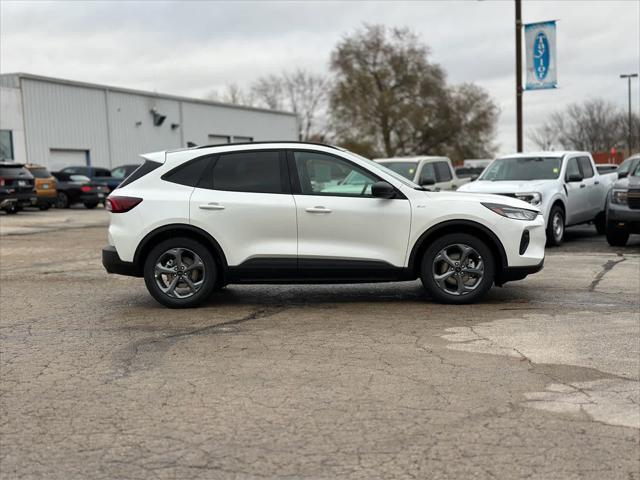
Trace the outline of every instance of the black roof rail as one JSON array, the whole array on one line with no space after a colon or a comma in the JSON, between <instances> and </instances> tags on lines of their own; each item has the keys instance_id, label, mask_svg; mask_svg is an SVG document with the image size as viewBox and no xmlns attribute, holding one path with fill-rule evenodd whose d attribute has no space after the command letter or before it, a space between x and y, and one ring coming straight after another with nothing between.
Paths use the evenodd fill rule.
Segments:
<instances>
[{"instance_id":1,"label":"black roof rail","mask_svg":"<svg viewBox=\"0 0 640 480\"><path fill-rule=\"evenodd\" d=\"M205 145L193 147L195 149L201 149L215 147L220 147L233 146L269 144L280 143L284 143L306 145L310 145L326 147L335 149L340 150L340 148L334 145L325 144L316 142L293 141L285 140L274 140L272 141L266 141L244 142L221 144Z\"/></svg>"}]
</instances>

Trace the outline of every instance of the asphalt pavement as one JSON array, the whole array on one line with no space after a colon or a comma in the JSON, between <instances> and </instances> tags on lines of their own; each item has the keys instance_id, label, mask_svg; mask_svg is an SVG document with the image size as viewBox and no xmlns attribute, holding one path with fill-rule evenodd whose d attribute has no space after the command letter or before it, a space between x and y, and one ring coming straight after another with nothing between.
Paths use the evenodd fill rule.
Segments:
<instances>
[{"instance_id":1,"label":"asphalt pavement","mask_svg":"<svg viewBox=\"0 0 640 480\"><path fill-rule=\"evenodd\" d=\"M93 479L400 479L519 478L542 479L640 479L640 235L624 248L613 248L589 226L569 229L565 245L548 251L543 272L493 290L482 304L446 307L431 302L418 281L390 284L299 286L227 286L200 309L179 311L162 308L148 295L142 280L105 274L100 262L100 249L106 242L106 212L100 208L25 212L0 218L0 478Z\"/></svg>"}]
</instances>

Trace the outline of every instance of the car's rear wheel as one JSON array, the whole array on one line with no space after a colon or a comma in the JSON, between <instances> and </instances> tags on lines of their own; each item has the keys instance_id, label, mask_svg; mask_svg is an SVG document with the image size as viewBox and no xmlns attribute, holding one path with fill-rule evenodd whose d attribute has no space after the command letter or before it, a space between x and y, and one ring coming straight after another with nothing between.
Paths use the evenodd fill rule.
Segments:
<instances>
[{"instance_id":1,"label":"car's rear wheel","mask_svg":"<svg viewBox=\"0 0 640 480\"><path fill-rule=\"evenodd\" d=\"M93 202L90 203L84 203L85 208L89 209L93 209L97 207L99 203Z\"/></svg>"},{"instance_id":2,"label":"car's rear wheel","mask_svg":"<svg viewBox=\"0 0 640 480\"><path fill-rule=\"evenodd\" d=\"M15 205L12 205L8 207L3 210L8 214L16 214L18 213L20 209Z\"/></svg>"},{"instance_id":3,"label":"car's rear wheel","mask_svg":"<svg viewBox=\"0 0 640 480\"><path fill-rule=\"evenodd\" d=\"M59 208L68 208L69 206L69 199L68 195L64 192L58 192L56 200L56 207Z\"/></svg>"},{"instance_id":4,"label":"car's rear wheel","mask_svg":"<svg viewBox=\"0 0 640 480\"><path fill-rule=\"evenodd\" d=\"M606 234L607 242L612 246L625 246L627 242L630 235L628 231L625 229L618 228L615 223L609 222L607 224Z\"/></svg>"},{"instance_id":5,"label":"car's rear wheel","mask_svg":"<svg viewBox=\"0 0 640 480\"><path fill-rule=\"evenodd\" d=\"M486 294L493 284L495 273L494 257L489 247L481 240L474 236L463 233L453 233L444 236L432 242L423 255L421 267L421 280L428 293L437 301L444 303L459 304L472 303Z\"/></svg>"},{"instance_id":6,"label":"car's rear wheel","mask_svg":"<svg viewBox=\"0 0 640 480\"><path fill-rule=\"evenodd\" d=\"M42 203L38 205L38 207L41 211L45 211L49 209L50 208L50 204L48 203Z\"/></svg>"},{"instance_id":7,"label":"car's rear wheel","mask_svg":"<svg viewBox=\"0 0 640 480\"><path fill-rule=\"evenodd\" d=\"M216 285L219 274L216 263L211 253L204 245L197 241L186 237L178 237L163 241L153 248L147 256L144 266L144 277L147 288L152 296L160 303L171 308L188 308L197 306L209 297Z\"/></svg>"},{"instance_id":8,"label":"car's rear wheel","mask_svg":"<svg viewBox=\"0 0 640 480\"><path fill-rule=\"evenodd\" d=\"M546 241L548 246L560 246L563 242L565 227L565 218L563 209L557 205L552 207L550 212L546 230Z\"/></svg>"}]
</instances>

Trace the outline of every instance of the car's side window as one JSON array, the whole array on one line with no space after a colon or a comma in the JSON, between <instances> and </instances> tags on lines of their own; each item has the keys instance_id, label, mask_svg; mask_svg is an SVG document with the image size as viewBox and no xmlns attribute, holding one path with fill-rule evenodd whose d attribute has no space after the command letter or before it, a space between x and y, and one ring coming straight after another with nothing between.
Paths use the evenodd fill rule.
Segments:
<instances>
[{"instance_id":1,"label":"car's side window","mask_svg":"<svg viewBox=\"0 0 640 480\"><path fill-rule=\"evenodd\" d=\"M452 180L451 172L449 166L447 162L435 162L435 167L437 175L437 182L447 182Z\"/></svg>"},{"instance_id":2,"label":"car's side window","mask_svg":"<svg viewBox=\"0 0 640 480\"><path fill-rule=\"evenodd\" d=\"M565 180L568 181L570 177L570 176L575 175L582 176L580 169L578 165L578 159L576 158L571 158L567 161L567 165L565 175Z\"/></svg>"},{"instance_id":3,"label":"car's side window","mask_svg":"<svg viewBox=\"0 0 640 480\"><path fill-rule=\"evenodd\" d=\"M592 167L591 162L588 157L580 157L578 160L581 168L583 177L586 178L590 178L594 176L593 168Z\"/></svg>"},{"instance_id":4,"label":"car's side window","mask_svg":"<svg viewBox=\"0 0 640 480\"><path fill-rule=\"evenodd\" d=\"M379 180L374 175L351 163L335 156L313 151L294 151L293 154L302 194L313 195L347 196L368 197L372 196L370 187Z\"/></svg>"},{"instance_id":5,"label":"car's side window","mask_svg":"<svg viewBox=\"0 0 640 480\"><path fill-rule=\"evenodd\" d=\"M270 151L246 151L221 154L215 164L213 171L213 189L218 190L241 192L266 193L289 193L286 184L286 178L283 173L283 160L281 161L280 151L272 150Z\"/></svg>"},{"instance_id":6,"label":"car's side window","mask_svg":"<svg viewBox=\"0 0 640 480\"><path fill-rule=\"evenodd\" d=\"M423 163L420 175L419 184L422 185L426 184L429 180L433 180L433 182L436 182L436 172L434 167L434 163Z\"/></svg>"},{"instance_id":7,"label":"car's side window","mask_svg":"<svg viewBox=\"0 0 640 480\"><path fill-rule=\"evenodd\" d=\"M161 178L163 180L182 185L194 187L198 185L205 171L213 159L211 156L203 156L184 163L164 174Z\"/></svg>"},{"instance_id":8,"label":"car's side window","mask_svg":"<svg viewBox=\"0 0 640 480\"><path fill-rule=\"evenodd\" d=\"M111 172L111 176L115 179L122 179L126 176L125 175L126 172L124 167L118 167Z\"/></svg>"}]
</instances>

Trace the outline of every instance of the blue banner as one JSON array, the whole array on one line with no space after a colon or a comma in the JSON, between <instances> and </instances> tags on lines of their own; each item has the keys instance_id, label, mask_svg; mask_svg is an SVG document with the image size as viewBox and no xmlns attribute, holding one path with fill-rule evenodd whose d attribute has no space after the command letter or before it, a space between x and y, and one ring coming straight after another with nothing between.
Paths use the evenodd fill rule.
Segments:
<instances>
[{"instance_id":1,"label":"blue banner","mask_svg":"<svg viewBox=\"0 0 640 480\"><path fill-rule=\"evenodd\" d=\"M547 21L524 25L525 31L526 65L526 90L557 88L557 80L556 43L556 21Z\"/></svg>"}]
</instances>

